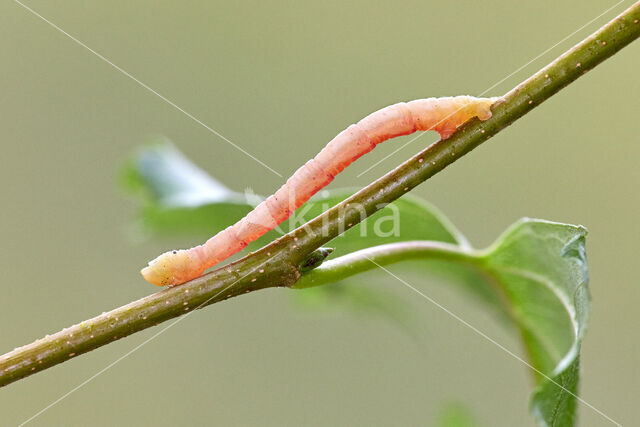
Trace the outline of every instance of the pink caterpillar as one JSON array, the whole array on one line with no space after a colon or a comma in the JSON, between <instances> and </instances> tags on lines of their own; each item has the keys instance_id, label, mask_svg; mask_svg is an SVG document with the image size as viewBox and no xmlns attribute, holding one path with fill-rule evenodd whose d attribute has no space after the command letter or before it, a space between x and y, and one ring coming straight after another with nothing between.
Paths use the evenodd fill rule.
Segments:
<instances>
[{"instance_id":1,"label":"pink caterpillar","mask_svg":"<svg viewBox=\"0 0 640 427\"><path fill-rule=\"evenodd\" d=\"M477 98L468 96L422 99L394 104L370 114L340 133L318 154L295 172L282 187L238 222L215 235L202 245L186 250L175 250L163 253L140 271L146 280L158 286L178 285L200 276L204 271L240 251L250 243L274 228L285 220L314 194L327 185L342 171L355 160L372 150L378 144L388 139L418 131L436 130L442 139L449 138L461 124L474 117L484 121L492 117L490 106L500 98Z\"/></svg>"}]
</instances>

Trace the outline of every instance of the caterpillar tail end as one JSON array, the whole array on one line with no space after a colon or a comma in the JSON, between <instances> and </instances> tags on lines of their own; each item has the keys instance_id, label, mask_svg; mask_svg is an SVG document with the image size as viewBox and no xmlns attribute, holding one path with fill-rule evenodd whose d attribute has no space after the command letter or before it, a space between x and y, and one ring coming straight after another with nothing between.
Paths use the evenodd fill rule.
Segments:
<instances>
[{"instance_id":1,"label":"caterpillar tail end","mask_svg":"<svg viewBox=\"0 0 640 427\"><path fill-rule=\"evenodd\" d=\"M144 267L141 271L142 276L149 282L157 286L176 286L198 277L201 276L205 269L195 255L186 250L175 250L164 253L148 263L148 266Z\"/></svg>"}]
</instances>

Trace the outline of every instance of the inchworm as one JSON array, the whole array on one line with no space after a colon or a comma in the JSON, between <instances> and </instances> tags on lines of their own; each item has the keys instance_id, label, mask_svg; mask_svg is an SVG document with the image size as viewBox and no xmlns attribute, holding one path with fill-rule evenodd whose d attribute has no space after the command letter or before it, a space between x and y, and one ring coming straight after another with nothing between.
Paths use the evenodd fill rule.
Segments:
<instances>
[{"instance_id":1,"label":"inchworm","mask_svg":"<svg viewBox=\"0 0 640 427\"><path fill-rule=\"evenodd\" d=\"M294 173L280 189L261 203L256 208L235 224L218 233L203 244L187 250L175 250L163 253L140 271L146 280L158 286L174 286L198 277L207 269L235 254L285 220L313 195L332 181L336 175L357 159L372 150L378 144L388 139L418 131L436 130L442 139L449 138L461 124L476 116L483 121L491 118L490 106L500 98L477 98L468 96L422 99L394 104L370 114L355 124L351 125L331 140L323 150Z\"/></svg>"}]
</instances>

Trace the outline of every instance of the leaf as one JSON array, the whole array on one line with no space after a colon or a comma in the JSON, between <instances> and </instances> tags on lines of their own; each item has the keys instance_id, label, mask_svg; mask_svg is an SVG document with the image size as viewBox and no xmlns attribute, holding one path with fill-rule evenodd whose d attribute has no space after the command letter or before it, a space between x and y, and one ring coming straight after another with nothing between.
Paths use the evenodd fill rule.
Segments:
<instances>
[{"instance_id":1,"label":"leaf","mask_svg":"<svg viewBox=\"0 0 640 427\"><path fill-rule=\"evenodd\" d=\"M245 203L241 195L230 190L203 171L186 158L171 142L164 138L158 137L156 141L139 149L125 168L124 181L129 189L147 191L152 202L167 206L200 206L207 203L229 202L238 203Z\"/></svg>"},{"instance_id":2,"label":"leaf","mask_svg":"<svg viewBox=\"0 0 640 427\"><path fill-rule=\"evenodd\" d=\"M584 335L589 314L588 274L585 247L586 228L537 220L525 219L510 228L490 249L486 257L486 267L500 282L514 318L520 329L531 363L548 377L536 375L538 387L531 400L531 411L550 425L573 425L575 411L577 388L580 344Z\"/></svg>"},{"instance_id":3,"label":"leaf","mask_svg":"<svg viewBox=\"0 0 640 427\"><path fill-rule=\"evenodd\" d=\"M245 196L229 189L211 177L191 162L172 144L164 138L157 138L155 142L141 147L126 164L121 181L126 189L143 199L140 215L141 224L147 231L169 233L192 233L209 235L219 231L243 216L253 208Z\"/></svg>"},{"instance_id":4,"label":"leaf","mask_svg":"<svg viewBox=\"0 0 640 427\"><path fill-rule=\"evenodd\" d=\"M406 195L329 243L335 248L334 257L377 245L410 240L426 240L453 244L468 259L422 259L410 264L410 268L442 276L461 286L464 291L481 299L519 333L522 338L529 362L535 369L534 379L536 387L530 402L531 412L541 424L557 426L574 425L575 419L580 345L584 334L589 314L588 277L585 250L586 231L583 227L532 219L523 219L512 226L486 250L473 250L463 235L436 208L410 195ZM228 189L191 163L173 146L164 142L140 150L132 160L126 174L127 187L143 196L143 206L140 217L143 226L154 233L196 234L203 240L236 221L262 200L252 192L241 194ZM400 303L387 295L353 287L322 286L297 293L310 305L340 304L354 309L380 313L401 324L406 324L406 311ZM300 209L282 229L269 233L252 246L261 245L287 230L298 226L343 200L351 192L344 190L322 191ZM317 274L322 267L305 274ZM358 277L346 279L353 282Z\"/></svg>"},{"instance_id":5,"label":"leaf","mask_svg":"<svg viewBox=\"0 0 640 427\"><path fill-rule=\"evenodd\" d=\"M556 426L573 425L575 416L580 345L586 329L590 303L585 243L587 232L584 227L531 219L523 219L507 230L482 256L484 267L499 283L514 322L520 330L530 363L543 375L537 373L535 379L537 386L531 401L531 411L543 424Z\"/></svg>"},{"instance_id":6,"label":"leaf","mask_svg":"<svg viewBox=\"0 0 640 427\"><path fill-rule=\"evenodd\" d=\"M585 250L586 231L584 227L524 218L511 227L487 250L475 250L461 246L417 242L407 245L384 245L352 253L348 256L334 259L305 274L295 285L298 290L330 283L337 277L356 277L360 273L381 265L410 260L429 271L435 259L448 260L440 268L448 268L454 278L466 285L466 289L477 287L490 290L493 294L491 307L501 306L504 320L519 332L524 344L536 387L531 400L531 411L541 424L557 426L574 425L575 418L578 378L579 352L589 313L588 277ZM469 273L475 270L475 274L458 274L461 270Z\"/></svg>"}]
</instances>

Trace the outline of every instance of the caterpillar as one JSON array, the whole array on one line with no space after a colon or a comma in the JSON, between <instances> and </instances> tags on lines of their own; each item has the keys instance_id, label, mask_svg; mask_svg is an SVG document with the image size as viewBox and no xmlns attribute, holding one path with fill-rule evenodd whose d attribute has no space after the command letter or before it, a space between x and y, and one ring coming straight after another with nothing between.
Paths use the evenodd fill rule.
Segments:
<instances>
[{"instance_id":1,"label":"caterpillar","mask_svg":"<svg viewBox=\"0 0 640 427\"><path fill-rule=\"evenodd\" d=\"M175 286L200 276L204 271L231 256L284 221L313 195L332 181L336 175L361 156L374 149L376 145L388 139L418 131L435 130L442 139L447 139L456 131L457 127L474 117L484 121L492 116L490 108L499 98L478 98L470 96L420 99L388 106L370 114L355 124L349 126L332 140L312 159L297 170L280 189L257 206L241 220L212 237L203 244L186 250L175 250L163 253L140 271L146 280L158 286Z\"/></svg>"}]
</instances>

